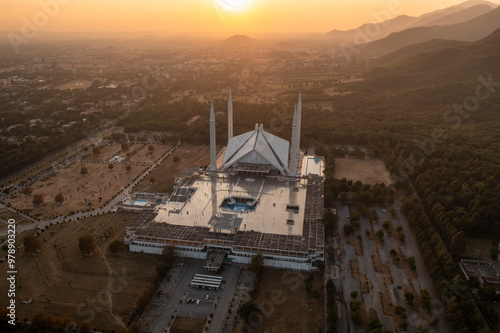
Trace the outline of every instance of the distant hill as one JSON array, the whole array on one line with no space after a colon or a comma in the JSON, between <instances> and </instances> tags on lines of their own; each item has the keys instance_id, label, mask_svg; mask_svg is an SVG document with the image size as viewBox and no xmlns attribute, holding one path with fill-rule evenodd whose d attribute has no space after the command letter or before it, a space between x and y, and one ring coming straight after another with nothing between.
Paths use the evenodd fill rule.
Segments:
<instances>
[{"instance_id":1,"label":"distant hill","mask_svg":"<svg viewBox=\"0 0 500 333\"><path fill-rule=\"evenodd\" d=\"M259 44L259 41L248 36L244 35L234 35L224 40L221 44L222 46L229 47L251 47L255 46Z\"/></svg>"},{"instance_id":2,"label":"distant hill","mask_svg":"<svg viewBox=\"0 0 500 333\"><path fill-rule=\"evenodd\" d=\"M358 31L376 31L380 28L380 32L373 38L379 39L383 38L391 34L391 33L404 30L412 26L412 24L418 20L418 18L404 15L379 23L371 23L365 24L355 29L345 31L337 30L333 30L327 33L327 37L334 39L341 42L350 42L352 43Z\"/></svg>"},{"instance_id":3,"label":"distant hill","mask_svg":"<svg viewBox=\"0 0 500 333\"><path fill-rule=\"evenodd\" d=\"M403 31L410 28L440 25L439 26L455 24L465 22L487 13L497 7L497 5L488 1L478 0L469 0L457 5L432 12L424 14L418 17L414 17L405 15L401 15L391 19L382 22L365 24L357 28L345 31L337 30L332 30L325 35L339 42L353 43L359 31L365 32L379 31L375 34L369 34L372 41L378 40L386 37L393 33Z\"/></svg>"},{"instance_id":4,"label":"distant hill","mask_svg":"<svg viewBox=\"0 0 500 333\"><path fill-rule=\"evenodd\" d=\"M439 26L412 28L398 33L394 33L383 39L375 41L366 45L359 45L365 55L370 56L379 56L388 54L404 47L434 39L441 39L465 41L476 41L487 36L500 27L500 7L486 14L480 16L466 22L445 26Z\"/></svg>"},{"instance_id":5,"label":"distant hill","mask_svg":"<svg viewBox=\"0 0 500 333\"><path fill-rule=\"evenodd\" d=\"M389 55L385 58L391 62L386 62L384 67L375 68L366 74L367 79L359 84L364 87L384 87L388 89L416 89L421 86L429 86L451 82L462 82L470 80L476 80L479 75L487 76L491 73L496 82L500 76L500 28L484 39L471 43L462 43L454 41L432 41L416 45L397 51L399 53L407 52L408 56L401 58L397 61L397 53ZM442 49L423 53L412 53L411 48L426 47L431 50L432 45Z\"/></svg>"},{"instance_id":6,"label":"distant hill","mask_svg":"<svg viewBox=\"0 0 500 333\"><path fill-rule=\"evenodd\" d=\"M439 26L450 25L468 21L475 18L485 14L493 10L491 6L485 4L481 4L447 15L434 20L427 23L423 26Z\"/></svg>"},{"instance_id":7,"label":"distant hill","mask_svg":"<svg viewBox=\"0 0 500 333\"><path fill-rule=\"evenodd\" d=\"M484 5L489 7L493 9L499 6L489 1L477 0L470 0L459 4L439 10L428 13L421 15L417 21L413 23L413 27L431 26L432 22L436 21L447 16L458 13L469 8L480 5ZM458 21L454 23L459 23ZM473 17L468 18L472 19Z\"/></svg>"},{"instance_id":8,"label":"distant hill","mask_svg":"<svg viewBox=\"0 0 500 333\"><path fill-rule=\"evenodd\" d=\"M439 51L445 49L462 47L470 44L470 42L452 40L434 39L425 42L411 45L398 50L391 53L378 58L373 59L371 63L372 66L389 66L402 61L406 60L415 56L421 56L427 54L431 52Z\"/></svg>"}]
</instances>

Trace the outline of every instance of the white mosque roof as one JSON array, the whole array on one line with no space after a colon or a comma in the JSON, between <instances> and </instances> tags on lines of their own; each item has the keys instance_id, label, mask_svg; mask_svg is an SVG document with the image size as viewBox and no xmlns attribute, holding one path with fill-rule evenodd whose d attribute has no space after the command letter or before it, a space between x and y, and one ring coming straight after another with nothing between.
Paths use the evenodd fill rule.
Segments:
<instances>
[{"instance_id":1,"label":"white mosque roof","mask_svg":"<svg viewBox=\"0 0 500 333\"><path fill-rule=\"evenodd\" d=\"M227 145L222 168L223 171L237 162L255 164L267 164L271 165L285 175L290 174L287 168L289 151L289 142L263 130L263 126L256 125L255 130L234 137L230 139Z\"/></svg>"}]
</instances>

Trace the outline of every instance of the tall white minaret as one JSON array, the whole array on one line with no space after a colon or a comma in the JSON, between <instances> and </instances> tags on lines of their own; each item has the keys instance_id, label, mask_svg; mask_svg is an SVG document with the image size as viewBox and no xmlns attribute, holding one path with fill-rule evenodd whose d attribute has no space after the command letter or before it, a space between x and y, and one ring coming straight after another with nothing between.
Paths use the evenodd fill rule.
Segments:
<instances>
[{"instance_id":1,"label":"tall white minaret","mask_svg":"<svg viewBox=\"0 0 500 333\"><path fill-rule=\"evenodd\" d=\"M298 133L297 138L297 154L300 154L300 147L301 129L301 119L302 105L301 94L301 90L299 90L299 97L297 111L297 129Z\"/></svg>"},{"instance_id":2,"label":"tall white minaret","mask_svg":"<svg viewBox=\"0 0 500 333\"><path fill-rule=\"evenodd\" d=\"M233 136L233 106L232 99L231 88L229 88L229 92L228 109L228 140L232 138Z\"/></svg>"},{"instance_id":3,"label":"tall white minaret","mask_svg":"<svg viewBox=\"0 0 500 333\"><path fill-rule=\"evenodd\" d=\"M290 175L295 177L296 173L297 151L298 126L297 125L298 120L297 113L297 105L296 103L295 107L293 119L292 132L291 152L290 157Z\"/></svg>"},{"instance_id":4,"label":"tall white minaret","mask_svg":"<svg viewBox=\"0 0 500 333\"><path fill-rule=\"evenodd\" d=\"M213 100L211 101L210 120L210 167L212 171L216 171L217 170L216 159L216 137L215 118L214 111Z\"/></svg>"}]
</instances>

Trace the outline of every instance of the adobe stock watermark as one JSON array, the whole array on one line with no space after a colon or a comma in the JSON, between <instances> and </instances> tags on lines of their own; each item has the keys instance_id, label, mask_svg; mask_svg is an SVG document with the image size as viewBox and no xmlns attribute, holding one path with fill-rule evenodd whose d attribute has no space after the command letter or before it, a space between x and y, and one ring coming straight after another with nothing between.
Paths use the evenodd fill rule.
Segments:
<instances>
[{"instance_id":1,"label":"adobe stock watermark","mask_svg":"<svg viewBox=\"0 0 500 333\"><path fill-rule=\"evenodd\" d=\"M60 11L61 6L68 4L71 0L39 0L38 3L40 9L29 18L25 16L21 18L22 24L20 33L8 32L7 37L15 53L18 54L21 45L26 45L29 41L37 36L39 31L47 26L51 18L54 18Z\"/></svg>"},{"instance_id":2,"label":"adobe stock watermark","mask_svg":"<svg viewBox=\"0 0 500 333\"><path fill-rule=\"evenodd\" d=\"M223 20L226 14L239 11L245 8L249 5L250 1L251 0L214 0L213 3L215 9L221 20Z\"/></svg>"},{"instance_id":3,"label":"adobe stock watermark","mask_svg":"<svg viewBox=\"0 0 500 333\"><path fill-rule=\"evenodd\" d=\"M132 100L141 100L146 99L148 95L148 91L152 91L157 88L164 79L161 75L157 74L154 68L148 63L147 74L141 78L140 84L133 87L130 94ZM158 67L157 64L154 64L155 67Z\"/></svg>"},{"instance_id":4,"label":"adobe stock watermark","mask_svg":"<svg viewBox=\"0 0 500 333\"><path fill-rule=\"evenodd\" d=\"M365 24L363 30L361 27L356 30L352 43L342 43L340 46L342 52L345 58L349 61L353 55L361 53L361 50L369 43L378 39L382 33L382 29L390 25L391 24L390 20L400 15L403 11L403 6L400 0L388 0L386 8L378 11L371 11L370 13L376 23Z\"/></svg>"},{"instance_id":5,"label":"adobe stock watermark","mask_svg":"<svg viewBox=\"0 0 500 333\"><path fill-rule=\"evenodd\" d=\"M85 317L82 319L90 323L94 320L97 312L102 312L106 308L111 308L111 294L115 293L119 293L123 291L129 284L127 280L132 277L126 276L126 272L125 267L121 267L121 275L117 274L116 272L112 272L112 276L109 285L109 289L102 289L94 296L89 296L86 301L79 304L76 310L77 314L81 317Z\"/></svg>"},{"instance_id":6,"label":"adobe stock watermark","mask_svg":"<svg viewBox=\"0 0 500 333\"><path fill-rule=\"evenodd\" d=\"M493 81L493 77L490 73L487 78L479 76L477 80L479 81L475 89L474 94L465 97L461 104L456 104L451 108L446 110L443 114L443 119L445 123L449 124L452 130L457 130L463 125L463 120L468 118L480 109L481 102L485 101L500 88L500 81L497 82ZM430 137L422 141L414 140L417 148L413 150L406 159L401 154L398 158L399 162L398 170L399 180L404 180L415 173L415 168L422 165L436 150L437 145L445 142L448 137L446 130L442 128L432 129Z\"/></svg>"}]
</instances>

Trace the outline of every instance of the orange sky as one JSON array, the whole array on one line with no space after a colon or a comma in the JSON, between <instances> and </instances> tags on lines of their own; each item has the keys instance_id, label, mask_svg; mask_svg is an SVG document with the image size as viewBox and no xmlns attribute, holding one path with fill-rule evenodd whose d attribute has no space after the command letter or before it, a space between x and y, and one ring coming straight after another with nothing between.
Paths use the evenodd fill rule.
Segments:
<instances>
[{"instance_id":1,"label":"orange sky","mask_svg":"<svg viewBox=\"0 0 500 333\"><path fill-rule=\"evenodd\" d=\"M0 16L0 31L20 32L24 24L22 19L32 22L37 20L41 31L152 31L240 33L284 32L324 32L334 29L347 29L356 27L367 22L377 22L374 13L388 13L392 18L401 13L414 16L463 2L463 0L290 0L15 0L0 0L1 11ZM58 4L57 8L48 5L50 15L44 14L41 3ZM497 4L500 0L494 0Z\"/></svg>"}]
</instances>

